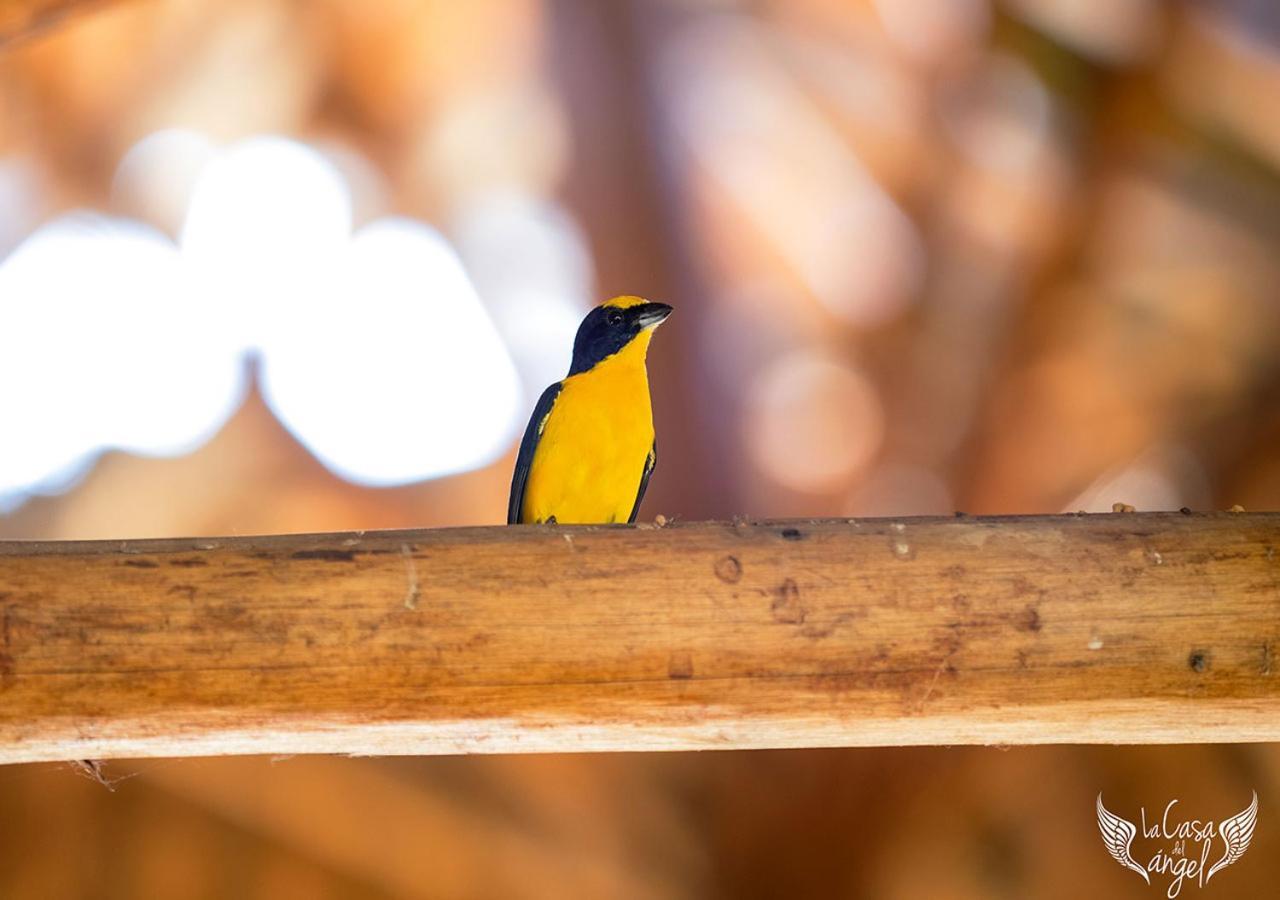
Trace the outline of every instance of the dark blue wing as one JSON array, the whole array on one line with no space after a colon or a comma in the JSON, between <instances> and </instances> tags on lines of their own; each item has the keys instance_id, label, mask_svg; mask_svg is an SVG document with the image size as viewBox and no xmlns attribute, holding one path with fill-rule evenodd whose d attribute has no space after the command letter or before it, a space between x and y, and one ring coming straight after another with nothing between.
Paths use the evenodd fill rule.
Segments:
<instances>
[{"instance_id":1,"label":"dark blue wing","mask_svg":"<svg viewBox=\"0 0 1280 900\"><path fill-rule=\"evenodd\" d=\"M656 438L646 458L634 506L629 518L628 523L634 523L647 488L650 477L656 465Z\"/></svg>"},{"instance_id":2,"label":"dark blue wing","mask_svg":"<svg viewBox=\"0 0 1280 900\"><path fill-rule=\"evenodd\" d=\"M508 524L519 524L524 498L526 484L537 445L547 418L562 388L562 382L557 382L548 387L542 394L535 407L523 437L514 469L510 494L507 520Z\"/></svg>"}]
</instances>

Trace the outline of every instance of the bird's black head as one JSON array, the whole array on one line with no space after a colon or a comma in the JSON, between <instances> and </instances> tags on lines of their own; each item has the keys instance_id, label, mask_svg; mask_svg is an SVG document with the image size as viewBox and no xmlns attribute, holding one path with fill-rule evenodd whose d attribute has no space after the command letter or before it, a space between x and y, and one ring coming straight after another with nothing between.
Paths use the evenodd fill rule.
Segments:
<instances>
[{"instance_id":1,"label":"bird's black head","mask_svg":"<svg viewBox=\"0 0 1280 900\"><path fill-rule=\"evenodd\" d=\"M575 338L570 375L587 371L603 360L619 352L638 336L662 323L673 310L669 305L646 301L638 297L625 296L612 299L592 310L581 323Z\"/></svg>"}]
</instances>

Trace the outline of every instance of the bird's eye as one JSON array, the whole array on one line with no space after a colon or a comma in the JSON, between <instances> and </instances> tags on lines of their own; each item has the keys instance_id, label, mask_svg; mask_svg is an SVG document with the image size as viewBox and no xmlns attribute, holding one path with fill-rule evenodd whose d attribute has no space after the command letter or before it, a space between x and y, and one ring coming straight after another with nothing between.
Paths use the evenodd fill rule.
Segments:
<instances>
[{"instance_id":1,"label":"bird's eye","mask_svg":"<svg viewBox=\"0 0 1280 900\"><path fill-rule=\"evenodd\" d=\"M623 322L623 316L620 312L613 310L606 315L606 320L609 325L615 327L620 326Z\"/></svg>"}]
</instances>

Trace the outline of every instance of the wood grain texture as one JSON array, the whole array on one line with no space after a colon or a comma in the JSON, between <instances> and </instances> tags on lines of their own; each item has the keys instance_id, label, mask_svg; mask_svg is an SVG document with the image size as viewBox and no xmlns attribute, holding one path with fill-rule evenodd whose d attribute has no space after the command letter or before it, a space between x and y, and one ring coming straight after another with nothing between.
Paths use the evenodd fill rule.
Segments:
<instances>
[{"instance_id":1,"label":"wood grain texture","mask_svg":"<svg viewBox=\"0 0 1280 900\"><path fill-rule=\"evenodd\" d=\"M255 753L397 754L986 743L1277 741L1280 729L1280 514L1171 514L690 524L665 527L507 527L267 537L63 543L0 542L0 761Z\"/></svg>"}]
</instances>

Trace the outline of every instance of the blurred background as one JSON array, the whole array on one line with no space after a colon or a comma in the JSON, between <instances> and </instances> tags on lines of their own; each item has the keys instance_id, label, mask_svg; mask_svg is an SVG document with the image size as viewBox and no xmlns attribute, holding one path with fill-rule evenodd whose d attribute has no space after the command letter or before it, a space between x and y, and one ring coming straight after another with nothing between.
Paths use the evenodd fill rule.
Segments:
<instances>
[{"instance_id":1,"label":"blurred background","mask_svg":"<svg viewBox=\"0 0 1280 900\"><path fill-rule=\"evenodd\" d=\"M575 324L591 305L617 293L639 293L677 306L649 355L661 456L641 517L848 516L1137 509L1280 509L1280 4L1265 1L1055 0L316 0L13 0L0 4L0 538L109 538L500 523L516 444L535 397L566 370ZM0 768L0 898L271 897L1001 897L1158 896L1104 853L1095 827L1094 794L1131 819L1179 797L1187 817L1223 818L1261 797L1254 849L1204 890L1218 897L1273 896L1280 873L1280 748L1218 746L1177 748L906 749L516 758L199 760L107 764L114 792L67 766Z\"/></svg>"}]
</instances>

